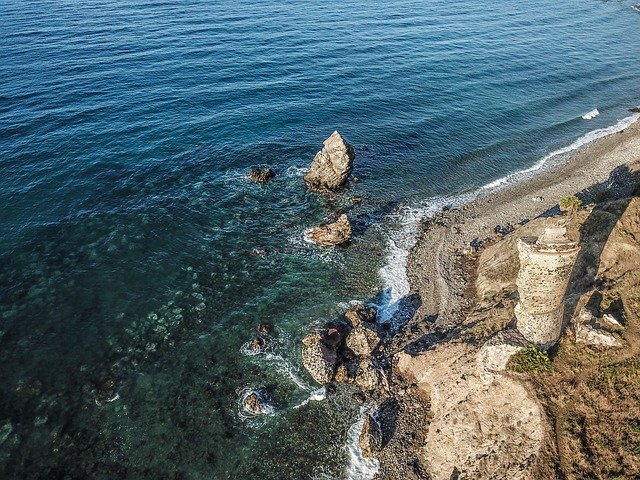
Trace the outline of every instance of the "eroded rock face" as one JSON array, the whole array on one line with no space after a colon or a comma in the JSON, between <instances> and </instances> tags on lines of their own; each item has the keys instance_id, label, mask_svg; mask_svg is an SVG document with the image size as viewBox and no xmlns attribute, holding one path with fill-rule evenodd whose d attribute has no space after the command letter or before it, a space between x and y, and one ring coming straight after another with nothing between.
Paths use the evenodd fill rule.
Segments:
<instances>
[{"instance_id":1,"label":"eroded rock face","mask_svg":"<svg viewBox=\"0 0 640 480\"><path fill-rule=\"evenodd\" d=\"M253 168L249 171L248 175L249 179L257 183L263 184L268 182L275 178L276 174L271 168L266 167L264 168Z\"/></svg>"},{"instance_id":2,"label":"eroded rock face","mask_svg":"<svg viewBox=\"0 0 640 480\"><path fill-rule=\"evenodd\" d=\"M525 480L529 474L544 436L542 413L537 401L516 381L498 372L504 362L503 357L508 357L510 353L501 350L478 352L476 348L464 343L441 345L416 357L403 353L397 355L397 370L403 378L412 379L429 396L433 417L429 425L423 450L423 464L427 466L430 477L436 480L450 480L450 478L489 479L504 478ZM457 471L460 477L452 476Z\"/></svg>"},{"instance_id":3,"label":"eroded rock face","mask_svg":"<svg viewBox=\"0 0 640 480\"><path fill-rule=\"evenodd\" d=\"M346 215L342 213L336 222L312 228L307 234L307 238L314 243L323 246L335 246L348 244L352 236L352 232L351 225Z\"/></svg>"},{"instance_id":4,"label":"eroded rock face","mask_svg":"<svg viewBox=\"0 0 640 480\"><path fill-rule=\"evenodd\" d=\"M334 131L332 135L324 141L324 147L317 153L312 162L309 171L304 177L305 182L311 190L322 191L328 191L335 190L344 185L352 171L355 154L354 148L347 143L338 131Z\"/></svg>"}]
</instances>

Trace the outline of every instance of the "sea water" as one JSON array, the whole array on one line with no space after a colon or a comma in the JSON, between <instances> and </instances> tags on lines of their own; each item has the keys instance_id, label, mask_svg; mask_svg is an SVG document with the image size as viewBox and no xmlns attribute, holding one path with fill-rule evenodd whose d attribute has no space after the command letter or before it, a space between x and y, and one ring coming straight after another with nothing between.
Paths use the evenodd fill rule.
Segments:
<instances>
[{"instance_id":1,"label":"sea water","mask_svg":"<svg viewBox=\"0 0 640 480\"><path fill-rule=\"evenodd\" d=\"M91 2L6 0L0 3L0 276L0 474L1 478L306 479L373 475L377 462L361 459L354 443L362 416L347 394L325 395L300 366L300 340L309 330L341 313L354 299L378 305L384 321L396 321L409 287L403 271L419 218L484 188L487 192L542 166L552 152L568 153L605 129L623 129L631 107L640 104L640 15L631 2L594 0L473 2L411 1L326 3L312 0ZM357 184L331 200L307 191L301 178L306 166L336 128L355 146ZM352 218L355 237L349 249L321 249L304 241L304 231L345 211ZM252 390L267 392L271 403L258 417L247 416L239 401ZM261 322L274 324L273 337L266 352L255 355L247 347ZM279 176L263 187L246 181L247 169L269 164ZM365 198L359 205L349 201L354 194Z\"/></svg>"}]
</instances>

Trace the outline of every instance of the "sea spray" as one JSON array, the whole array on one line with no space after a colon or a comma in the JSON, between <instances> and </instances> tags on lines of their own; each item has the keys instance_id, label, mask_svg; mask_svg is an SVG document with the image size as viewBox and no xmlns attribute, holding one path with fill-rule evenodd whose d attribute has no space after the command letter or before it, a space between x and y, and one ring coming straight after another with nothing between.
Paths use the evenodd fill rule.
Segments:
<instances>
[{"instance_id":1,"label":"sea spray","mask_svg":"<svg viewBox=\"0 0 640 480\"><path fill-rule=\"evenodd\" d=\"M297 409L306 405L311 401L320 401L325 400L326 396L326 388L324 387L319 388L319 389L312 391L308 397L299 404L296 405L292 408Z\"/></svg>"},{"instance_id":2,"label":"sea spray","mask_svg":"<svg viewBox=\"0 0 640 480\"><path fill-rule=\"evenodd\" d=\"M596 117L600 114L599 110L596 108L584 114L583 114L581 118L586 120L590 120Z\"/></svg>"}]
</instances>

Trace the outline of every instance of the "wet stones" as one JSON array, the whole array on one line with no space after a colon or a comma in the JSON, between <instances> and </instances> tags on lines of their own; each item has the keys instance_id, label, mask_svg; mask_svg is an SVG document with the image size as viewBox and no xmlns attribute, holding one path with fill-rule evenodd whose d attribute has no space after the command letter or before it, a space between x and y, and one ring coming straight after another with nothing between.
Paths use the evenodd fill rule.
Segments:
<instances>
[{"instance_id":1,"label":"wet stones","mask_svg":"<svg viewBox=\"0 0 640 480\"><path fill-rule=\"evenodd\" d=\"M318 245L325 246L343 246L349 243L352 237L352 230L351 225L346 214L342 214L337 220L336 222L315 227L309 230L307 236L308 240Z\"/></svg>"},{"instance_id":2,"label":"wet stones","mask_svg":"<svg viewBox=\"0 0 640 480\"><path fill-rule=\"evenodd\" d=\"M250 345L251 350L256 353L263 351L268 344L270 340L270 335L273 330L273 325L269 323L260 323L257 328L257 336L252 341Z\"/></svg>"},{"instance_id":3,"label":"wet stones","mask_svg":"<svg viewBox=\"0 0 640 480\"><path fill-rule=\"evenodd\" d=\"M247 175L250 180L256 183L260 184L264 184L274 179L276 175L274 171L271 168L265 167L263 168L251 168Z\"/></svg>"},{"instance_id":4,"label":"wet stones","mask_svg":"<svg viewBox=\"0 0 640 480\"><path fill-rule=\"evenodd\" d=\"M359 437L359 445L362 451L363 456L369 458L373 456L382 449L383 441L382 429L378 421L374 418L372 414L368 413L365 417L361 433Z\"/></svg>"},{"instance_id":5,"label":"wet stones","mask_svg":"<svg viewBox=\"0 0 640 480\"><path fill-rule=\"evenodd\" d=\"M333 191L344 185L352 171L355 154L354 148L348 144L338 131L334 131L330 137L325 140L323 148L316 154L304 179L309 189L313 191L318 191L322 192Z\"/></svg>"}]
</instances>

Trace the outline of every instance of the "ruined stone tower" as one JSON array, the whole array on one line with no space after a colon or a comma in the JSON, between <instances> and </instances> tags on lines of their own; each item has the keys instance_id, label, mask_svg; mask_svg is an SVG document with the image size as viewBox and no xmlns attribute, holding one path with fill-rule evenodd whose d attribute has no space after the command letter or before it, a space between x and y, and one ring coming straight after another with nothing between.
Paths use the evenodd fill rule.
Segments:
<instances>
[{"instance_id":1,"label":"ruined stone tower","mask_svg":"<svg viewBox=\"0 0 640 480\"><path fill-rule=\"evenodd\" d=\"M566 236L566 228L564 224L559 224L553 227L547 228L540 238L532 237L518 239L517 244L520 261L520 267L516 282L519 294L519 302L515 308L518 329L526 339L544 349L548 349L560 339L563 321L565 291L580 248L578 243L570 241Z\"/></svg>"}]
</instances>

